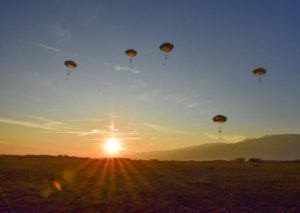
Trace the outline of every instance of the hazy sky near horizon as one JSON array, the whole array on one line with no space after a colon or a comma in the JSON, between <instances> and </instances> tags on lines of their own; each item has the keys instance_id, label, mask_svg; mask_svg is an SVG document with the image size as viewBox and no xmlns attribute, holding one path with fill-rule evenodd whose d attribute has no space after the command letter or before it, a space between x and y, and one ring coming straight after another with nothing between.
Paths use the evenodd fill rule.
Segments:
<instances>
[{"instance_id":1,"label":"hazy sky near horizon","mask_svg":"<svg viewBox=\"0 0 300 213\"><path fill-rule=\"evenodd\" d=\"M212 123L212 117L217 114L224 114L229 118L223 129L222 142L236 142L249 137L258 137L269 134L300 133L300 39L300 2L296 0L248 0L244 1L200 0L181 1L177 0L158 1L116 0L97 1L51 0L1 0L0 12L0 153L67 154L86 156L101 156L100 146L110 135L113 128L115 136L120 138L127 152L133 152L170 149L220 141L216 124ZM175 46L167 61L167 65L163 67L164 57L158 46L164 42L172 42ZM257 67L263 67L268 70L261 83L252 75L252 70ZM76 61L78 66L66 81L67 69L63 62L69 59ZM129 68L129 60L124 51L130 48L136 49L139 53L133 60L133 66Z\"/></svg>"}]
</instances>

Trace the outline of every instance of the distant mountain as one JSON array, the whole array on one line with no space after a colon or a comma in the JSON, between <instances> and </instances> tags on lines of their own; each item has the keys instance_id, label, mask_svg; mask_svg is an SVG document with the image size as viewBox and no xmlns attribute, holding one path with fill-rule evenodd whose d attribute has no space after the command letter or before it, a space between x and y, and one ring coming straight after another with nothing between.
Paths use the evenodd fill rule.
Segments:
<instances>
[{"instance_id":1,"label":"distant mountain","mask_svg":"<svg viewBox=\"0 0 300 213\"><path fill-rule=\"evenodd\" d=\"M243 157L247 158L254 157L261 158L265 160L293 160L300 159L300 134L286 134L284 135L278 135L264 136L260 138L254 139L247 139L240 142L228 144L226 143L211 143L197 146L193 146L185 148L178 149L165 151L159 151L147 152L135 154L129 157L136 159L149 159L172 160L229 160L234 159L239 157Z\"/></svg>"}]
</instances>

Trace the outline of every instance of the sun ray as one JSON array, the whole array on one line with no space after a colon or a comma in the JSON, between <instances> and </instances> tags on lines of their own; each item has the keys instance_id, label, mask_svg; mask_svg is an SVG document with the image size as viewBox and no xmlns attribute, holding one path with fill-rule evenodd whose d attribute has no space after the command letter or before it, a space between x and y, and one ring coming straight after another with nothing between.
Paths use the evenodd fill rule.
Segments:
<instances>
[{"instance_id":1,"label":"sun ray","mask_svg":"<svg viewBox=\"0 0 300 213\"><path fill-rule=\"evenodd\" d=\"M109 185L108 192L108 199L111 204L115 204L119 202L120 195L121 194L117 192L118 189L117 184L116 167L116 158L112 158L114 159L109 159L110 161L110 167L108 181L108 187Z\"/></svg>"},{"instance_id":2,"label":"sun ray","mask_svg":"<svg viewBox=\"0 0 300 213\"><path fill-rule=\"evenodd\" d=\"M105 159L100 160L101 164L101 168L98 180L96 184L95 188L93 192L94 192L94 197L101 200L105 200L106 199L105 194L106 196L106 188L108 183L107 182L107 178L109 170L109 160L111 160L107 158Z\"/></svg>"},{"instance_id":3,"label":"sun ray","mask_svg":"<svg viewBox=\"0 0 300 213\"><path fill-rule=\"evenodd\" d=\"M77 186L81 189L77 191L79 192L84 191L84 188L85 190L87 186L89 181L93 178L95 174L99 169L100 161L95 161L97 162L91 161L90 165L84 168L83 166L79 171L78 169L77 173L79 173L84 172L89 174L85 176L89 177L83 180L82 181L80 185L81 186ZM89 170L85 169L87 168L92 168Z\"/></svg>"},{"instance_id":4,"label":"sun ray","mask_svg":"<svg viewBox=\"0 0 300 213\"><path fill-rule=\"evenodd\" d=\"M139 197L137 193L136 186L134 183L135 182L133 177L130 175L129 174L125 168L124 164L125 159L119 160L121 159L117 159L117 163L118 163L120 170L119 170L123 181L123 185L125 189L126 195L129 196L130 202L134 202L135 206L141 206L142 208L142 201L140 197Z\"/></svg>"},{"instance_id":5,"label":"sun ray","mask_svg":"<svg viewBox=\"0 0 300 213\"><path fill-rule=\"evenodd\" d=\"M143 187L148 188L146 189L152 192L154 189L153 187L149 182L142 174L142 173L137 170L134 166L133 163L129 162L124 162L125 166L127 166L129 172L130 170L131 172L132 173L134 177L138 178L141 182L143 186Z\"/></svg>"}]
</instances>

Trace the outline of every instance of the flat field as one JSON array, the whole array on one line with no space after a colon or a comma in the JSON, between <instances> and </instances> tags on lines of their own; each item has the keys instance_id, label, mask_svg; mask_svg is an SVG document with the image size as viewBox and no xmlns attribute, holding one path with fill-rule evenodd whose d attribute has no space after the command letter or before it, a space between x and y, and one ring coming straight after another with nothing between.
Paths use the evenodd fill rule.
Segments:
<instances>
[{"instance_id":1,"label":"flat field","mask_svg":"<svg viewBox=\"0 0 300 213\"><path fill-rule=\"evenodd\" d=\"M165 212L290 212L300 212L300 163L288 162L265 162L258 164L243 162L218 161L204 162L188 161L184 162L176 161L161 161L153 160L149 161L122 159L106 159L98 160L62 157L29 157L5 156L0 158L0 212Z\"/></svg>"}]
</instances>

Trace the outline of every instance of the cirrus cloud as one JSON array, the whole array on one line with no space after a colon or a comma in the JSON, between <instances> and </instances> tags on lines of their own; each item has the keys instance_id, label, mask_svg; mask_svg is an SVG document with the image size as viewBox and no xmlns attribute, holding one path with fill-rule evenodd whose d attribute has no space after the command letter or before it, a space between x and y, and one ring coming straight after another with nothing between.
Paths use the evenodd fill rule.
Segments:
<instances>
[{"instance_id":1,"label":"cirrus cloud","mask_svg":"<svg viewBox=\"0 0 300 213\"><path fill-rule=\"evenodd\" d=\"M116 64L115 66L114 64L114 69L117 71L123 71L130 72L134 74L140 74L140 70L138 70L138 69L127 66L123 66Z\"/></svg>"}]
</instances>

